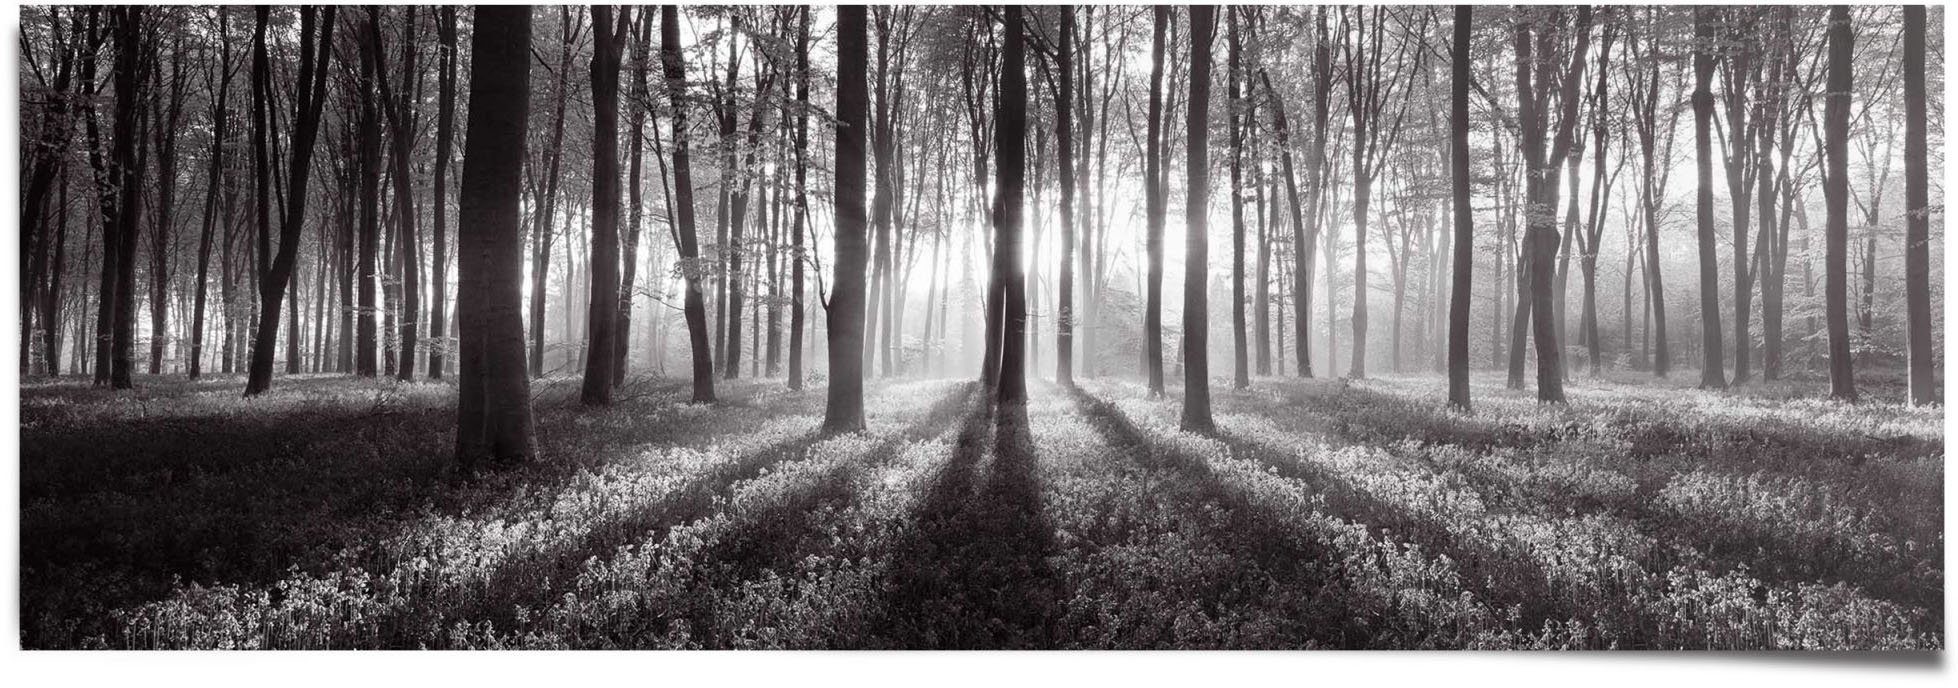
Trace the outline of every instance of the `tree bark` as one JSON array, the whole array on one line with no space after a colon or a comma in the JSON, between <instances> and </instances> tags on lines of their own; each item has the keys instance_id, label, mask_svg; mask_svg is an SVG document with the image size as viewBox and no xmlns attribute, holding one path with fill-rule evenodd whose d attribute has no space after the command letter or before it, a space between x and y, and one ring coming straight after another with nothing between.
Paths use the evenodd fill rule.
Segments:
<instances>
[{"instance_id":1,"label":"tree bark","mask_svg":"<svg viewBox=\"0 0 1958 688\"><path fill-rule=\"evenodd\" d=\"M1150 394L1158 397L1165 393L1162 330L1162 287L1164 267L1163 253L1166 209L1166 188L1162 162L1164 91L1164 61L1167 45L1166 33L1172 9L1166 5L1155 5L1152 10L1153 17L1150 82L1144 179L1146 211L1145 249L1147 254L1146 301L1143 322L1144 367Z\"/></svg>"},{"instance_id":2,"label":"tree bark","mask_svg":"<svg viewBox=\"0 0 1958 688\"><path fill-rule=\"evenodd\" d=\"M1906 274L1908 371L1910 402L1914 407L1940 403L1941 395L1935 376L1936 349L1933 336L1929 250L1928 160L1925 71L1926 8L1921 5L1904 5L1903 70L1906 107L1905 130L1906 222Z\"/></svg>"},{"instance_id":3,"label":"tree bark","mask_svg":"<svg viewBox=\"0 0 1958 688\"><path fill-rule=\"evenodd\" d=\"M1208 127L1211 78L1211 49L1215 28L1215 8L1208 6L1189 6L1191 43L1190 62L1191 73L1186 142L1187 149L1186 248L1183 323L1184 331L1185 397L1180 426L1187 432L1214 433L1209 390L1207 333L1208 241L1208 205L1209 183Z\"/></svg>"},{"instance_id":4,"label":"tree bark","mask_svg":"<svg viewBox=\"0 0 1958 688\"><path fill-rule=\"evenodd\" d=\"M865 276L868 261L864 194L867 110L867 19L865 6L842 6L838 8L838 62L835 206L835 272L828 305L829 385L824 424L826 433L858 432L864 429L863 399Z\"/></svg>"},{"instance_id":5,"label":"tree bark","mask_svg":"<svg viewBox=\"0 0 1958 688\"><path fill-rule=\"evenodd\" d=\"M536 456L522 313L523 246L520 222L520 203L529 105L531 10L528 6L487 6L476 9L471 46L470 98L458 206L458 421L456 458L465 472L486 461L521 462Z\"/></svg>"},{"instance_id":6,"label":"tree bark","mask_svg":"<svg viewBox=\"0 0 1958 688\"><path fill-rule=\"evenodd\" d=\"M1472 5L1457 5L1454 16L1451 97L1451 138L1450 145L1451 179L1454 225L1454 243L1448 343L1449 404L1466 412L1471 406L1469 382L1469 323L1472 283L1474 226L1470 199L1471 173L1468 145L1470 129L1468 85L1471 75Z\"/></svg>"},{"instance_id":7,"label":"tree bark","mask_svg":"<svg viewBox=\"0 0 1958 688\"><path fill-rule=\"evenodd\" d=\"M1825 238L1825 293L1831 397L1852 402L1857 399L1854 377L1847 309L1847 254L1848 180L1846 143L1848 134L1853 76L1853 33L1847 6L1835 5L1830 8L1828 20L1828 47L1827 88L1825 93L1824 152L1826 163L1824 185L1827 219Z\"/></svg>"},{"instance_id":8,"label":"tree bark","mask_svg":"<svg viewBox=\"0 0 1958 688\"><path fill-rule=\"evenodd\" d=\"M615 33L611 6L593 5L590 10L593 18L594 54L589 65L594 109L592 179L592 240L587 350L581 389L581 402L589 406L610 405L615 381L615 328L620 299L619 230L618 89L621 55L631 27L630 9L622 10Z\"/></svg>"}]
</instances>

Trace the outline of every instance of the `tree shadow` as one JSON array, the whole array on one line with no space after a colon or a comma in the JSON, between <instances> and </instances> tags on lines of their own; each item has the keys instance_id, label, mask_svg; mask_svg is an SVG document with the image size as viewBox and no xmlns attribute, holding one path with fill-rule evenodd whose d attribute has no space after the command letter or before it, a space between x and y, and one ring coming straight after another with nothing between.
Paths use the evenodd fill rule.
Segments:
<instances>
[{"instance_id":1,"label":"tree shadow","mask_svg":"<svg viewBox=\"0 0 1958 688\"><path fill-rule=\"evenodd\" d=\"M1225 525L1214 534L1222 541L1215 543L1235 560L1249 566L1225 591L1181 591L1208 599L1214 608L1238 599L1258 606L1271 602L1258 591L1277 588L1314 590L1303 606L1292 606L1279 612L1292 626L1284 630L1310 646L1353 648L1375 647L1377 610L1365 609L1339 573L1341 555L1322 542L1301 538L1274 509L1252 501L1219 477L1206 458L1153 440L1115 404L1077 387L1066 390L1088 425L1110 445L1145 468L1173 473L1174 477L1158 486L1160 494L1179 503L1185 512L1218 509L1223 515Z\"/></svg>"},{"instance_id":2,"label":"tree shadow","mask_svg":"<svg viewBox=\"0 0 1958 688\"><path fill-rule=\"evenodd\" d=\"M1024 403L999 405L980 403L962 423L952 455L936 475L916 511L916 527L895 549L886 601L868 646L913 649L1043 649L1053 647L1061 592L1048 558L1057 548L1040 493L1037 452L1033 446Z\"/></svg>"}]
</instances>

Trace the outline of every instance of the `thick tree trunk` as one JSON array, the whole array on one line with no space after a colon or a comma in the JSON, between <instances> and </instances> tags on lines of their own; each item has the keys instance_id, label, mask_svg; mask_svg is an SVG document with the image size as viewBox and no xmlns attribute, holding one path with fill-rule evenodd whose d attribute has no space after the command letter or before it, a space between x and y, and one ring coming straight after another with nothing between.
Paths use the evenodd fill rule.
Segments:
<instances>
[{"instance_id":1,"label":"thick tree trunk","mask_svg":"<svg viewBox=\"0 0 1958 688\"><path fill-rule=\"evenodd\" d=\"M864 430L863 399L865 276L868 261L864 196L867 108L867 18L864 6L842 6L838 8L838 62L835 207L835 272L828 305L829 385L824 424L825 431L837 434Z\"/></svg>"},{"instance_id":2,"label":"thick tree trunk","mask_svg":"<svg viewBox=\"0 0 1958 688\"><path fill-rule=\"evenodd\" d=\"M617 361L614 351L616 318L620 309L619 240L618 87L621 55L631 27L630 9L622 10L615 33L611 7L600 5L592 6L594 49L590 72L594 110L593 130L591 254L587 349L580 399L586 405L610 405Z\"/></svg>"},{"instance_id":3,"label":"thick tree trunk","mask_svg":"<svg viewBox=\"0 0 1958 688\"><path fill-rule=\"evenodd\" d=\"M996 238L993 265L996 295L1001 299L1001 315L998 320L1001 339L995 390L998 405L1022 404L1027 400L1025 379L1027 330L1026 284L1020 258L1026 160L1025 149L1028 90L1025 76L1022 7L1006 6L1003 13L1002 59L998 101L995 176L996 196L993 211Z\"/></svg>"},{"instance_id":4,"label":"thick tree trunk","mask_svg":"<svg viewBox=\"0 0 1958 688\"><path fill-rule=\"evenodd\" d=\"M476 9L471 49L470 100L458 208L458 421L456 457L465 472L486 461L519 462L536 457L522 313L522 275L524 260L520 221L520 203L529 103L531 8L524 6L488 6Z\"/></svg>"},{"instance_id":5,"label":"thick tree trunk","mask_svg":"<svg viewBox=\"0 0 1958 688\"><path fill-rule=\"evenodd\" d=\"M677 242L685 283L684 312L689 334L692 365L692 400L696 403L711 403L716 401L709 334L702 284L704 273L700 261L694 213L694 195L688 146L686 79L681 52L680 31L677 6L662 6L661 49L663 71L673 110L671 129L673 137L674 204Z\"/></svg>"},{"instance_id":6,"label":"thick tree trunk","mask_svg":"<svg viewBox=\"0 0 1958 688\"><path fill-rule=\"evenodd\" d=\"M1188 9L1191 24L1190 82L1186 144L1187 148L1186 247L1183 318L1185 387L1181 426L1185 431L1207 433L1214 432L1209 390L1207 334L1208 330L1207 288L1208 284L1208 221L1209 167L1208 130L1211 72L1211 46L1215 30L1215 7L1191 5Z\"/></svg>"},{"instance_id":7,"label":"thick tree trunk","mask_svg":"<svg viewBox=\"0 0 1958 688\"><path fill-rule=\"evenodd\" d=\"M1935 377L1936 350L1933 335L1929 250L1929 229L1928 162L1925 65L1926 8L1921 5L1904 6L1903 70L1906 105L1905 130L1906 223L1905 253L1908 330L1907 337L1910 403L1917 406L1940 403L1941 395Z\"/></svg>"}]
</instances>

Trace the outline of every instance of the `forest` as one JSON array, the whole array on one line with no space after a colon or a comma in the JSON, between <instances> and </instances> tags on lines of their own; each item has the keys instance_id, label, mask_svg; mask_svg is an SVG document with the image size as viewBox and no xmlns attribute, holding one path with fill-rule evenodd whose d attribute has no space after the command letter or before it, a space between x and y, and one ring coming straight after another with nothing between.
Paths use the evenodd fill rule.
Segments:
<instances>
[{"instance_id":1,"label":"forest","mask_svg":"<svg viewBox=\"0 0 1958 688\"><path fill-rule=\"evenodd\" d=\"M30 649L953 649L1943 649L1943 7L1867 5L1282 5L27 6L18 15L19 644Z\"/></svg>"}]
</instances>

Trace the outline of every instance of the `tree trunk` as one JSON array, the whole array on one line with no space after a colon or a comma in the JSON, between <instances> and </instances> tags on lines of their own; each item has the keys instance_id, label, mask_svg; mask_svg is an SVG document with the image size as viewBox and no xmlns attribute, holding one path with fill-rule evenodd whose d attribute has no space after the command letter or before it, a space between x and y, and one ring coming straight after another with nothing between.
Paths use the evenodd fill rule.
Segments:
<instances>
[{"instance_id":1,"label":"tree trunk","mask_svg":"<svg viewBox=\"0 0 1958 688\"><path fill-rule=\"evenodd\" d=\"M615 328L620 298L619 232L618 87L621 55L631 27L630 9L621 10L616 33L613 28L612 7L594 4L592 11L594 50L590 70L594 110L593 130L591 254L587 349L580 399L586 405L610 405L615 381Z\"/></svg>"},{"instance_id":2,"label":"tree trunk","mask_svg":"<svg viewBox=\"0 0 1958 688\"><path fill-rule=\"evenodd\" d=\"M438 108L433 176L433 245L432 308L430 314L430 329L429 378L441 380L446 372L449 339L447 318L448 250L447 236L448 174L454 137L453 124L456 101L458 54L457 7L445 6L438 9Z\"/></svg>"},{"instance_id":3,"label":"tree trunk","mask_svg":"<svg viewBox=\"0 0 1958 688\"><path fill-rule=\"evenodd\" d=\"M1925 37L1926 11L1923 5L1906 5L1904 11L1903 65L1906 112L1905 124L1906 236L1905 242L1909 388L1911 405L1920 406L1940 403L1941 395L1935 377L1935 344L1933 338L1929 249L1929 216L1926 97L1925 74Z\"/></svg>"},{"instance_id":4,"label":"tree trunk","mask_svg":"<svg viewBox=\"0 0 1958 688\"><path fill-rule=\"evenodd\" d=\"M1466 412L1471 406L1469 383L1469 323L1472 283L1474 226L1470 199L1471 173L1468 145L1470 131L1468 85L1470 74L1473 6L1458 4L1454 16L1451 97L1451 139L1450 144L1451 180L1454 226L1454 243L1448 344L1449 404Z\"/></svg>"},{"instance_id":5,"label":"tree trunk","mask_svg":"<svg viewBox=\"0 0 1958 688\"><path fill-rule=\"evenodd\" d=\"M788 386L791 390L801 390L803 385L803 335L806 307L804 302L805 266L804 232L808 209L806 181L809 98L809 71L810 9L805 5L799 13L796 54L797 60L797 119L795 131L795 206L791 235L791 309L789 341Z\"/></svg>"},{"instance_id":6,"label":"tree trunk","mask_svg":"<svg viewBox=\"0 0 1958 688\"><path fill-rule=\"evenodd\" d=\"M864 197L868 27L865 6L842 6L838 8L838 62L835 205L835 272L828 305L829 385L824 424L826 433L858 432L865 428L863 397L865 283L867 263Z\"/></svg>"},{"instance_id":7,"label":"tree trunk","mask_svg":"<svg viewBox=\"0 0 1958 688\"><path fill-rule=\"evenodd\" d=\"M1058 92L1054 97L1057 159L1059 168L1061 239L1060 271L1056 307L1056 383L1065 386L1073 385L1073 318L1077 220L1075 210L1077 183L1075 167L1075 146L1073 138L1074 73L1075 11L1074 6L1062 6L1060 18L1055 60L1058 73Z\"/></svg>"},{"instance_id":8,"label":"tree trunk","mask_svg":"<svg viewBox=\"0 0 1958 688\"><path fill-rule=\"evenodd\" d=\"M1163 253L1166 209L1166 188L1162 162L1164 90L1164 60L1167 43L1166 33L1172 9L1165 5L1155 5L1152 10L1153 17L1149 106L1145 158L1146 235L1145 248L1147 254L1146 301L1143 323L1144 367L1150 395L1161 396L1165 391L1162 331L1162 287L1164 267Z\"/></svg>"},{"instance_id":9,"label":"tree trunk","mask_svg":"<svg viewBox=\"0 0 1958 688\"><path fill-rule=\"evenodd\" d=\"M1847 253L1848 181L1846 145L1850 118L1851 92L1853 88L1853 34L1847 5L1831 6L1829 13L1827 87L1825 94L1824 153L1826 160L1824 186L1827 215L1825 258L1825 291L1831 397L1846 401L1856 401L1847 308Z\"/></svg>"},{"instance_id":10,"label":"tree trunk","mask_svg":"<svg viewBox=\"0 0 1958 688\"><path fill-rule=\"evenodd\" d=\"M335 19L335 8L316 9L302 7L300 61L292 119L294 126L285 186L289 190L282 213L278 249L259 285L260 315L252 349L246 397L262 393L270 387L281 306L294 275L304 218L311 158L323 104Z\"/></svg>"},{"instance_id":11,"label":"tree trunk","mask_svg":"<svg viewBox=\"0 0 1958 688\"><path fill-rule=\"evenodd\" d=\"M519 462L536 457L522 315L522 275L524 260L520 221L520 202L529 104L530 8L526 6L485 6L476 10L471 49L470 101L458 207L458 421L456 458L466 472L484 461Z\"/></svg>"},{"instance_id":12,"label":"tree trunk","mask_svg":"<svg viewBox=\"0 0 1958 688\"><path fill-rule=\"evenodd\" d=\"M1025 77L1022 7L1006 6L1003 12L1002 64L995 121L997 125L995 177L996 198L993 211L996 239L993 262L995 293L1001 300L1001 316L997 318L1001 337L998 369L994 377L996 400L1001 406L1026 402L1025 351L1027 336L1026 286L1020 258L1025 172L1025 145L1028 90Z\"/></svg>"},{"instance_id":13,"label":"tree trunk","mask_svg":"<svg viewBox=\"0 0 1958 688\"><path fill-rule=\"evenodd\" d=\"M1715 64L1712 8L1695 7L1695 46L1693 52L1695 87L1692 97L1695 119L1695 139L1698 180L1696 199L1702 320L1702 373L1700 387L1710 389L1726 388L1718 290L1718 270L1715 241L1711 131L1714 103L1711 87Z\"/></svg>"},{"instance_id":14,"label":"tree trunk","mask_svg":"<svg viewBox=\"0 0 1958 688\"><path fill-rule=\"evenodd\" d=\"M1208 6L1189 6L1191 43L1190 64L1191 76L1188 102L1187 145L1186 249L1183 314L1185 397L1180 426L1187 432L1214 433L1209 391L1207 334L1208 240L1208 212L1209 174L1208 131L1211 71L1211 48L1215 27L1215 8Z\"/></svg>"}]
</instances>

